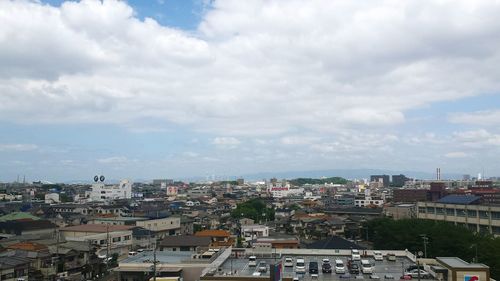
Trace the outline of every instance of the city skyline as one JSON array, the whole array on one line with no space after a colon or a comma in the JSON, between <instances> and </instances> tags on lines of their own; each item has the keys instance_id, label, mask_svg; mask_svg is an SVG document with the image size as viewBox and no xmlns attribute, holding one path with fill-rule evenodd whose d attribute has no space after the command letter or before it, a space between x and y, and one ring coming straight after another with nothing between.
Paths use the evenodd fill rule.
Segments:
<instances>
[{"instance_id":1,"label":"city skyline","mask_svg":"<svg viewBox=\"0 0 500 281\"><path fill-rule=\"evenodd\" d=\"M375 169L434 172L437 167L448 173L494 176L500 175L500 165L496 159L500 149L500 84L500 23L496 18L500 11L500 5L492 1L366 1L176 1L4 1L0 2L0 122L0 181L12 181L19 175L26 175L32 180L40 179L58 181L92 178L96 174L106 174L108 178L180 178L209 175L241 175L264 172L323 170L328 169Z\"/></svg>"}]
</instances>

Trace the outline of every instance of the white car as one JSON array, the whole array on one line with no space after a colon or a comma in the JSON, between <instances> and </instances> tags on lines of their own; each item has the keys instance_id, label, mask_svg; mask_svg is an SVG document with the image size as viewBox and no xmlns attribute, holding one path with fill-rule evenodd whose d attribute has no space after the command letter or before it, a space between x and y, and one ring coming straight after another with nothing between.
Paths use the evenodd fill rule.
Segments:
<instances>
[{"instance_id":1,"label":"white car","mask_svg":"<svg viewBox=\"0 0 500 281\"><path fill-rule=\"evenodd\" d=\"M373 268L371 263L367 260L361 260L361 270L363 274L372 274L373 272Z\"/></svg>"},{"instance_id":2,"label":"white car","mask_svg":"<svg viewBox=\"0 0 500 281\"><path fill-rule=\"evenodd\" d=\"M415 269L408 271L403 274L406 275L413 277L411 278L418 278L419 274L419 270L420 272L420 278L425 279L430 278L430 274L427 271L419 269Z\"/></svg>"},{"instance_id":3,"label":"white car","mask_svg":"<svg viewBox=\"0 0 500 281\"><path fill-rule=\"evenodd\" d=\"M359 250L355 249L353 249L351 250L352 260L355 261L359 261L361 258Z\"/></svg>"},{"instance_id":4,"label":"white car","mask_svg":"<svg viewBox=\"0 0 500 281\"><path fill-rule=\"evenodd\" d=\"M344 264L342 260L335 260L335 273L340 274L344 274L346 273L346 269Z\"/></svg>"},{"instance_id":5,"label":"white car","mask_svg":"<svg viewBox=\"0 0 500 281\"><path fill-rule=\"evenodd\" d=\"M306 271L305 260L302 258L297 258L296 263L296 273L305 273Z\"/></svg>"},{"instance_id":6,"label":"white car","mask_svg":"<svg viewBox=\"0 0 500 281\"><path fill-rule=\"evenodd\" d=\"M285 259L284 266L287 267L293 267L293 258L289 257L286 257Z\"/></svg>"},{"instance_id":7,"label":"white car","mask_svg":"<svg viewBox=\"0 0 500 281\"><path fill-rule=\"evenodd\" d=\"M254 267L257 266L257 260L256 256L250 256L249 259L249 265L250 267Z\"/></svg>"},{"instance_id":8,"label":"white car","mask_svg":"<svg viewBox=\"0 0 500 281\"><path fill-rule=\"evenodd\" d=\"M383 261L383 255L381 251L373 251L373 254L374 260L379 261Z\"/></svg>"}]
</instances>

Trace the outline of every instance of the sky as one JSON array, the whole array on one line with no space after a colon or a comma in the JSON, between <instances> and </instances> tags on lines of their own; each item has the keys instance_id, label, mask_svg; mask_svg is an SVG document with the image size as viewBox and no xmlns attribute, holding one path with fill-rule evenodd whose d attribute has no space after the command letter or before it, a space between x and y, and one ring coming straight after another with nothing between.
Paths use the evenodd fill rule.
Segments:
<instances>
[{"instance_id":1,"label":"sky","mask_svg":"<svg viewBox=\"0 0 500 281\"><path fill-rule=\"evenodd\" d=\"M326 0L301 1L295 0L244 1L228 0L38 1L0 1L0 181L14 181L19 174L29 180L67 181L72 180L91 180L96 173L112 178L151 179L217 175L236 176L259 172L370 168L432 172L439 166L442 172L500 176L500 19L500 1L460 0L369 0L364 1Z\"/></svg>"}]
</instances>

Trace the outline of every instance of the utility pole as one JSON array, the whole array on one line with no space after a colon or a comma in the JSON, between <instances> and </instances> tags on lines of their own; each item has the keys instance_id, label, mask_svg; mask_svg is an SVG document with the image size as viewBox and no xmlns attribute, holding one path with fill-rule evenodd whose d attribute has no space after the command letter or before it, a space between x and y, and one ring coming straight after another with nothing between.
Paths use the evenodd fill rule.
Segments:
<instances>
[{"instance_id":1,"label":"utility pole","mask_svg":"<svg viewBox=\"0 0 500 281\"><path fill-rule=\"evenodd\" d=\"M156 242L156 238L155 238L153 254L153 281L156 281L156 272L157 274L156 270L157 270L156 266L157 262L156 255L156 247L157 243Z\"/></svg>"},{"instance_id":2,"label":"utility pole","mask_svg":"<svg viewBox=\"0 0 500 281\"><path fill-rule=\"evenodd\" d=\"M428 238L426 234L422 234L420 235L423 240L424 248L424 257L427 258L427 250Z\"/></svg>"}]
</instances>

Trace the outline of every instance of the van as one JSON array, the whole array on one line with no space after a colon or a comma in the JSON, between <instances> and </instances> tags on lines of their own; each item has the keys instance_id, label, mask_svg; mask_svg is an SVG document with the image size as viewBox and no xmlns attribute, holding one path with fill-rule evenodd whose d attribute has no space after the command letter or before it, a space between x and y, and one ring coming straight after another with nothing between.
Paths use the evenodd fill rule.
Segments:
<instances>
[{"instance_id":1,"label":"van","mask_svg":"<svg viewBox=\"0 0 500 281\"><path fill-rule=\"evenodd\" d=\"M369 274L373 273L373 268L371 263L367 260L361 260L361 270L363 274Z\"/></svg>"},{"instance_id":2,"label":"van","mask_svg":"<svg viewBox=\"0 0 500 281\"><path fill-rule=\"evenodd\" d=\"M355 261L359 261L361 258L359 250L355 249L353 249L351 250L352 260Z\"/></svg>"},{"instance_id":3,"label":"van","mask_svg":"<svg viewBox=\"0 0 500 281\"><path fill-rule=\"evenodd\" d=\"M256 256L250 256L249 259L249 266L253 267L257 266L257 261Z\"/></svg>"},{"instance_id":4,"label":"van","mask_svg":"<svg viewBox=\"0 0 500 281\"><path fill-rule=\"evenodd\" d=\"M373 251L373 254L374 260L378 261L382 261L383 259L383 255L381 251Z\"/></svg>"},{"instance_id":5,"label":"van","mask_svg":"<svg viewBox=\"0 0 500 281\"><path fill-rule=\"evenodd\" d=\"M128 256L134 256L138 254L138 253L134 251L130 251L128 254Z\"/></svg>"},{"instance_id":6,"label":"van","mask_svg":"<svg viewBox=\"0 0 500 281\"><path fill-rule=\"evenodd\" d=\"M297 258L296 263L296 273L304 273L306 272L305 261L303 258Z\"/></svg>"},{"instance_id":7,"label":"van","mask_svg":"<svg viewBox=\"0 0 500 281\"><path fill-rule=\"evenodd\" d=\"M345 265L344 264L342 260L335 260L335 273L339 274L343 274L346 273Z\"/></svg>"}]
</instances>

